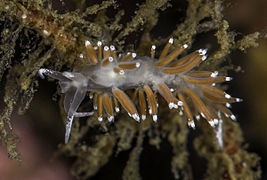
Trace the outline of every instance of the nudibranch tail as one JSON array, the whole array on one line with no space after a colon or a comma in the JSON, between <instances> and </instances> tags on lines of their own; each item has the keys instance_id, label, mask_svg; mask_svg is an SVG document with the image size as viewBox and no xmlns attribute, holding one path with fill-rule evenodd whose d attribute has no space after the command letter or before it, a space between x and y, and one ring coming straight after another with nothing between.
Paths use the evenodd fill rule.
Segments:
<instances>
[{"instance_id":1,"label":"nudibranch tail","mask_svg":"<svg viewBox=\"0 0 267 180\"><path fill-rule=\"evenodd\" d=\"M90 41L85 40L85 51L86 55L80 54L80 57L85 63L83 68L72 72L59 72L47 69L40 69L39 74L42 78L46 75L59 81L62 93L65 93L64 106L67 116L65 143L69 142L68 141L74 116L77 117L91 116L94 112L77 112L79 106L88 92L93 100L93 107L97 112L99 121L103 121L106 117L109 122L114 121L114 115L120 111L119 103L133 119L139 122L147 118L147 114L151 115L154 122L158 122L158 104L156 94L160 94L166 102L170 109L176 109L182 116L184 111L188 121L188 126L195 128L195 121L202 117L215 129L219 144L222 148L221 126L222 128L222 114L236 121L236 118L229 109L231 103L243 101L239 98L234 98L215 87L216 83L230 81L231 77L218 76L219 72L201 71L193 71L194 68L207 59L207 49L200 49L193 52L182 58L178 58L189 46L185 44L170 52L169 51L175 39L170 38L157 60L156 56L156 46L152 45L149 57L137 57L136 53L129 52L124 55L117 55L116 50L114 46L103 46L102 42L98 40L97 47L93 47ZM126 91L131 89L136 91L131 99L127 94ZM136 100L139 103L135 104Z\"/></svg>"}]
</instances>

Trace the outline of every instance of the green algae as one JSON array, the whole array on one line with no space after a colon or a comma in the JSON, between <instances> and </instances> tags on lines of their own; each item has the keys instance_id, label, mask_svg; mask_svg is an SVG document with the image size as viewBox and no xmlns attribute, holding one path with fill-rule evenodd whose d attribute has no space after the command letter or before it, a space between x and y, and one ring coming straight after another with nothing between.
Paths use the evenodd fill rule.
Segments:
<instances>
[{"instance_id":1,"label":"green algae","mask_svg":"<svg viewBox=\"0 0 267 180\"><path fill-rule=\"evenodd\" d=\"M64 65L70 69L76 64L79 53L83 52L83 43L86 38L94 43L99 40L103 40L107 44L114 44L119 52L136 50L138 54L144 55L149 53L151 45L163 46L170 36L175 38L173 49L187 42L191 47L195 42L195 37L201 33L213 32L219 48L212 52L206 62L200 68L213 70L218 69L220 65L233 50L245 51L248 47L256 47L259 36L257 32L245 35L237 41L235 40L236 32L229 30L229 23L222 16L222 1L187 0L186 13L184 21L175 25L175 29L169 34L159 37L154 37L151 33L157 24L162 12L166 11L173 6L172 1L168 0L148 0L133 7L134 14L128 17L129 21L123 23L122 18L129 16L126 9L120 9L122 2L118 1L106 1L87 7L85 1L77 1L76 11L65 11L60 13L53 9L51 1L31 1L22 0L16 1L0 0L1 25L0 66L0 76L5 94L3 98L5 104L0 119L0 139L4 142L9 157L20 161L19 153L16 149L16 137L13 133L11 116L16 107L19 113L24 113L28 108L38 87L38 79L37 72L39 68L44 66L51 69L60 70ZM161 106L160 117L165 117L156 125L150 119L140 124L136 123L126 115L122 113L118 115L115 125L111 128L109 124L99 124L95 116L88 118L85 125L81 125L79 121L75 121L70 141L67 145L60 145L59 152L76 158L72 168L72 173L81 179L85 179L94 175L107 163L112 155L131 149L135 137L137 136L137 141L135 146L131 151L122 174L122 179L141 179L139 165L144 137L149 137L149 143L159 149L162 139L166 138L171 146L173 155L171 162L171 169L176 179L193 179L190 163L188 159L189 152L187 148L188 130L185 119ZM246 147L242 146L243 140L242 135L238 125L225 119L223 124L225 147L222 151L216 142L214 133L206 123L200 123L203 134L194 139L194 147L201 157L205 158L208 162L205 179L259 179L258 156L246 151ZM25 50L22 44L17 44L18 40L32 37L29 32L34 34L32 41L34 45ZM91 129L95 130L95 134L91 134L88 141L82 141ZM128 37L133 37L139 41L129 42ZM16 52L21 54L19 59L14 59ZM225 73L230 66L218 70ZM61 104L62 119L66 118ZM112 11L116 16L109 16L107 11ZM167 112L168 116L162 116ZM24 14L27 18L22 18ZM135 47L130 45L134 43Z\"/></svg>"}]
</instances>

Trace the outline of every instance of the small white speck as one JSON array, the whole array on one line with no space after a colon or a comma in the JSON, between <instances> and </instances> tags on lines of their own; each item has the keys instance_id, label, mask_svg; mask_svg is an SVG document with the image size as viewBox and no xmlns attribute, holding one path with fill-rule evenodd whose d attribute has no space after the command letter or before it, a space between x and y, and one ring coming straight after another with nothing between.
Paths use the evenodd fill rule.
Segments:
<instances>
[{"instance_id":1,"label":"small white speck","mask_svg":"<svg viewBox=\"0 0 267 180\"><path fill-rule=\"evenodd\" d=\"M171 44L173 44L174 40L173 38L170 38L168 42Z\"/></svg>"},{"instance_id":2,"label":"small white speck","mask_svg":"<svg viewBox=\"0 0 267 180\"><path fill-rule=\"evenodd\" d=\"M217 125L219 122L219 120L215 118L214 120L213 120L215 125Z\"/></svg>"},{"instance_id":3,"label":"small white speck","mask_svg":"<svg viewBox=\"0 0 267 180\"><path fill-rule=\"evenodd\" d=\"M152 110L153 109L149 108L149 114L152 114Z\"/></svg>"},{"instance_id":4,"label":"small white speck","mask_svg":"<svg viewBox=\"0 0 267 180\"><path fill-rule=\"evenodd\" d=\"M95 45L94 50L97 50L99 48L96 46Z\"/></svg>"},{"instance_id":5,"label":"small white speck","mask_svg":"<svg viewBox=\"0 0 267 180\"><path fill-rule=\"evenodd\" d=\"M109 122L112 122L114 120L114 116L109 116L108 119Z\"/></svg>"},{"instance_id":6,"label":"small white speck","mask_svg":"<svg viewBox=\"0 0 267 180\"><path fill-rule=\"evenodd\" d=\"M108 46L104 46L104 51L108 51L109 49L109 47Z\"/></svg>"},{"instance_id":7,"label":"small white speck","mask_svg":"<svg viewBox=\"0 0 267 180\"><path fill-rule=\"evenodd\" d=\"M179 106L183 106L183 102L182 101L178 101L177 105Z\"/></svg>"},{"instance_id":8,"label":"small white speck","mask_svg":"<svg viewBox=\"0 0 267 180\"><path fill-rule=\"evenodd\" d=\"M176 109L178 109L178 104L177 106L174 102L173 105L174 103L173 107Z\"/></svg>"},{"instance_id":9,"label":"small white speck","mask_svg":"<svg viewBox=\"0 0 267 180\"><path fill-rule=\"evenodd\" d=\"M213 77L217 77L218 73L218 71L216 71L210 74L212 75L209 76Z\"/></svg>"},{"instance_id":10,"label":"small white speck","mask_svg":"<svg viewBox=\"0 0 267 180\"><path fill-rule=\"evenodd\" d=\"M183 115L183 111L181 109L179 112L180 117L181 116Z\"/></svg>"},{"instance_id":11,"label":"small white speck","mask_svg":"<svg viewBox=\"0 0 267 180\"><path fill-rule=\"evenodd\" d=\"M214 74L218 75L220 73L218 71L214 71Z\"/></svg>"},{"instance_id":12,"label":"small white speck","mask_svg":"<svg viewBox=\"0 0 267 180\"><path fill-rule=\"evenodd\" d=\"M89 96L90 99L93 99L93 95L91 93Z\"/></svg>"},{"instance_id":13,"label":"small white speck","mask_svg":"<svg viewBox=\"0 0 267 180\"><path fill-rule=\"evenodd\" d=\"M90 41L86 40L85 41L85 46L89 46L91 44Z\"/></svg>"},{"instance_id":14,"label":"small white speck","mask_svg":"<svg viewBox=\"0 0 267 180\"><path fill-rule=\"evenodd\" d=\"M80 58L84 58L83 54L80 54L79 58L80 56Z\"/></svg>"},{"instance_id":15,"label":"small white speck","mask_svg":"<svg viewBox=\"0 0 267 180\"><path fill-rule=\"evenodd\" d=\"M203 112L200 113L203 118L206 118Z\"/></svg>"},{"instance_id":16,"label":"small white speck","mask_svg":"<svg viewBox=\"0 0 267 180\"><path fill-rule=\"evenodd\" d=\"M206 55L207 51L207 49L202 49L201 54L202 55Z\"/></svg>"},{"instance_id":17,"label":"small white speck","mask_svg":"<svg viewBox=\"0 0 267 180\"><path fill-rule=\"evenodd\" d=\"M208 121L210 125L214 128L215 128L215 124L213 120L209 121Z\"/></svg>"},{"instance_id":18,"label":"small white speck","mask_svg":"<svg viewBox=\"0 0 267 180\"><path fill-rule=\"evenodd\" d=\"M47 30L43 30L43 32L45 35L49 35L49 32Z\"/></svg>"},{"instance_id":19,"label":"small white speck","mask_svg":"<svg viewBox=\"0 0 267 180\"><path fill-rule=\"evenodd\" d=\"M136 64L137 69L138 68L140 67L140 63L138 61Z\"/></svg>"},{"instance_id":20,"label":"small white speck","mask_svg":"<svg viewBox=\"0 0 267 180\"><path fill-rule=\"evenodd\" d=\"M172 102L170 103L169 104L169 109L172 109L174 107L174 103Z\"/></svg>"},{"instance_id":21,"label":"small white speck","mask_svg":"<svg viewBox=\"0 0 267 180\"><path fill-rule=\"evenodd\" d=\"M156 122L157 122L158 119L157 115L153 115L153 121Z\"/></svg>"},{"instance_id":22,"label":"small white speck","mask_svg":"<svg viewBox=\"0 0 267 180\"><path fill-rule=\"evenodd\" d=\"M232 77L225 77L225 81L231 81L232 79Z\"/></svg>"},{"instance_id":23,"label":"small white speck","mask_svg":"<svg viewBox=\"0 0 267 180\"><path fill-rule=\"evenodd\" d=\"M225 98L230 99L231 97L231 95L227 94L225 94Z\"/></svg>"},{"instance_id":24,"label":"small white speck","mask_svg":"<svg viewBox=\"0 0 267 180\"><path fill-rule=\"evenodd\" d=\"M200 120L200 115L196 115L196 119L199 120Z\"/></svg>"},{"instance_id":25,"label":"small white speck","mask_svg":"<svg viewBox=\"0 0 267 180\"><path fill-rule=\"evenodd\" d=\"M138 55L136 53L132 53L132 57L134 58Z\"/></svg>"},{"instance_id":26,"label":"small white speck","mask_svg":"<svg viewBox=\"0 0 267 180\"><path fill-rule=\"evenodd\" d=\"M115 109L116 112L119 112L120 110L117 106Z\"/></svg>"},{"instance_id":27,"label":"small white speck","mask_svg":"<svg viewBox=\"0 0 267 180\"><path fill-rule=\"evenodd\" d=\"M232 120L236 121L236 116L234 115L232 115L230 116Z\"/></svg>"},{"instance_id":28,"label":"small white speck","mask_svg":"<svg viewBox=\"0 0 267 180\"><path fill-rule=\"evenodd\" d=\"M138 114L136 114L136 113L132 115L132 118L136 120L138 122L140 122L140 118Z\"/></svg>"},{"instance_id":29,"label":"small white speck","mask_svg":"<svg viewBox=\"0 0 267 180\"><path fill-rule=\"evenodd\" d=\"M156 49L156 45L152 45L151 49L152 48L154 51Z\"/></svg>"},{"instance_id":30,"label":"small white speck","mask_svg":"<svg viewBox=\"0 0 267 180\"><path fill-rule=\"evenodd\" d=\"M169 91L174 92L174 89L172 88L169 89L171 90Z\"/></svg>"},{"instance_id":31,"label":"small white speck","mask_svg":"<svg viewBox=\"0 0 267 180\"><path fill-rule=\"evenodd\" d=\"M99 118L98 116L98 120L100 123L103 119L103 117L101 115Z\"/></svg>"},{"instance_id":32,"label":"small white speck","mask_svg":"<svg viewBox=\"0 0 267 180\"><path fill-rule=\"evenodd\" d=\"M195 129L195 125L194 121L193 121L189 119L188 120L188 126L194 129Z\"/></svg>"},{"instance_id":33,"label":"small white speck","mask_svg":"<svg viewBox=\"0 0 267 180\"><path fill-rule=\"evenodd\" d=\"M212 83L212 86L216 86L216 83Z\"/></svg>"},{"instance_id":34,"label":"small white speck","mask_svg":"<svg viewBox=\"0 0 267 180\"><path fill-rule=\"evenodd\" d=\"M113 52L115 50L115 46L113 45L111 45L110 48Z\"/></svg>"},{"instance_id":35,"label":"small white speck","mask_svg":"<svg viewBox=\"0 0 267 180\"><path fill-rule=\"evenodd\" d=\"M201 58L203 62L204 61L207 59L207 56L205 55Z\"/></svg>"},{"instance_id":36,"label":"small white speck","mask_svg":"<svg viewBox=\"0 0 267 180\"><path fill-rule=\"evenodd\" d=\"M20 17L23 19L27 18L27 16L28 15L24 14Z\"/></svg>"},{"instance_id":37,"label":"small white speck","mask_svg":"<svg viewBox=\"0 0 267 180\"><path fill-rule=\"evenodd\" d=\"M183 48L187 49L185 48L188 48L188 44L184 44L183 47Z\"/></svg>"},{"instance_id":38,"label":"small white speck","mask_svg":"<svg viewBox=\"0 0 267 180\"><path fill-rule=\"evenodd\" d=\"M92 107L95 109L93 110L97 110L98 109L97 106Z\"/></svg>"},{"instance_id":39,"label":"small white speck","mask_svg":"<svg viewBox=\"0 0 267 180\"><path fill-rule=\"evenodd\" d=\"M97 44L98 46L102 46L102 42L100 41L98 41Z\"/></svg>"},{"instance_id":40,"label":"small white speck","mask_svg":"<svg viewBox=\"0 0 267 180\"><path fill-rule=\"evenodd\" d=\"M238 98L236 98L236 102L242 102L243 100L244 99Z\"/></svg>"},{"instance_id":41,"label":"small white speck","mask_svg":"<svg viewBox=\"0 0 267 180\"><path fill-rule=\"evenodd\" d=\"M145 120L146 119L146 115L142 115L142 120Z\"/></svg>"},{"instance_id":42,"label":"small white speck","mask_svg":"<svg viewBox=\"0 0 267 180\"><path fill-rule=\"evenodd\" d=\"M108 58L109 62L113 62L113 58L111 57Z\"/></svg>"},{"instance_id":43,"label":"small white speck","mask_svg":"<svg viewBox=\"0 0 267 180\"><path fill-rule=\"evenodd\" d=\"M230 103L226 103L226 107L229 108L231 108L231 104Z\"/></svg>"},{"instance_id":44,"label":"small white speck","mask_svg":"<svg viewBox=\"0 0 267 180\"><path fill-rule=\"evenodd\" d=\"M120 70L119 74L122 75L124 75L125 71L124 73L124 70Z\"/></svg>"}]
</instances>

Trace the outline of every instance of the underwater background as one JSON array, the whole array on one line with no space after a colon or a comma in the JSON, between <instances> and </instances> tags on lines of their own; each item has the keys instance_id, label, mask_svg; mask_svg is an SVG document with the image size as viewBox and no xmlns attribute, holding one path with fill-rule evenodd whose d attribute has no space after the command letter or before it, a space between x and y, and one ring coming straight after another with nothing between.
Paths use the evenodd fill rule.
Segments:
<instances>
[{"instance_id":1,"label":"underwater background","mask_svg":"<svg viewBox=\"0 0 267 180\"><path fill-rule=\"evenodd\" d=\"M1 33L0 56L1 68L0 105L1 119L0 124L2 144L0 148L0 179L129 179L267 179L267 142L266 138L267 114L267 2L263 0L189 1L182 0L172 1L151 0L143 1L92 1L79 0L33 1L12 1L0 0L1 9L0 28ZM199 68L219 71L233 77L233 81L223 84L222 88L234 97L241 97L244 102L232 104L232 111L237 117L237 123L224 120L229 134L224 135L230 143L239 142L225 153L220 152L217 146L212 144L212 133L204 122L194 130L187 128L185 119L167 109L162 108L159 123L155 125L149 121L140 127L135 121L120 114L113 125L99 125L96 120L81 118L76 123L70 143L64 146L64 114L62 110L62 99L56 82L41 80L35 72L42 62L44 66L66 70L73 67L73 63L82 46L78 43L73 45L68 35L69 31L78 34L77 39L89 38L95 40L103 39L108 43L114 43L119 51L136 50L138 54L149 54L149 47L155 43L161 49L168 38L172 35L180 43L190 40L191 49L209 48L210 60ZM51 35L42 34L42 27L38 21L49 27L59 28L60 30L51 30ZM29 16L21 20L17 14L21 12L31 12L35 17L26 22ZM92 102L87 98L81 108L92 107ZM61 39L56 35L52 37L53 32L62 33L67 36ZM53 14L56 9L61 18ZM74 14L78 8L82 13ZM61 32L61 25L65 28Z\"/></svg>"}]
</instances>

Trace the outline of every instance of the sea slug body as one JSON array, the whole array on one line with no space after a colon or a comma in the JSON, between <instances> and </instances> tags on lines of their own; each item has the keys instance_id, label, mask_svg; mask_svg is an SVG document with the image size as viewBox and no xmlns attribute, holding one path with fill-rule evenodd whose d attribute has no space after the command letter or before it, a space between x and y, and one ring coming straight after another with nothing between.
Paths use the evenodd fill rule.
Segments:
<instances>
[{"instance_id":1,"label":"sea slug body","mask_svg":"<svg viewBox=\"0 0 267 180\"><path fill-rule=\"evenodd\" d=\"M174 40L171 37L158 58L155 58L155 52L156 46L152 45L150 56L139 57L134 53L128 53L123 56L118 56L114 46L106 46L102 47L102 42L98 42L95 49L89 41L85 41L86 55L80 54L80 58L87 63L81 68L77 68L72 72L59 72L43 68L39 70L39 74L42 78L46 75L59 81L62 93L65 93L64 104L64 108L67 114L67 118L65 138L65 144L69 139L73 118L78 117L90 116L95 112L77 112L77 110L88 91L94 102L94 108L98 114L98 120L102 121L103 117L107 117L108 121L114 121L114 115L120 111L119 102L126 111L131 117L140 123L140 119L145 120L148 114L152 116L153 121L158 121L158 105L155 93L159 93L166 101L170 109L176 108L181 116L184 112L188 119L188 126L195 128L195 120L199 120L200 116L207 120L214 129L219 128L216 132L219 143L222 147L221 126L221 116L222 114L236 121L236 118L229 109L231 103L236 102L240 102L241 98L233 98L228 94L214 87L216 83L230 81L231 77L218 76L218 72L200 71L194 71L193 68L199 65L201 62L206 60L207 49L199 49L186 56L179 59L177 57L189 46L186 44L169 53L169 49ZM124 92L130 89L135 89L135 95L132 99ZM134 103L137 99L138 106Z\"/></svg>"}]
</instances>

